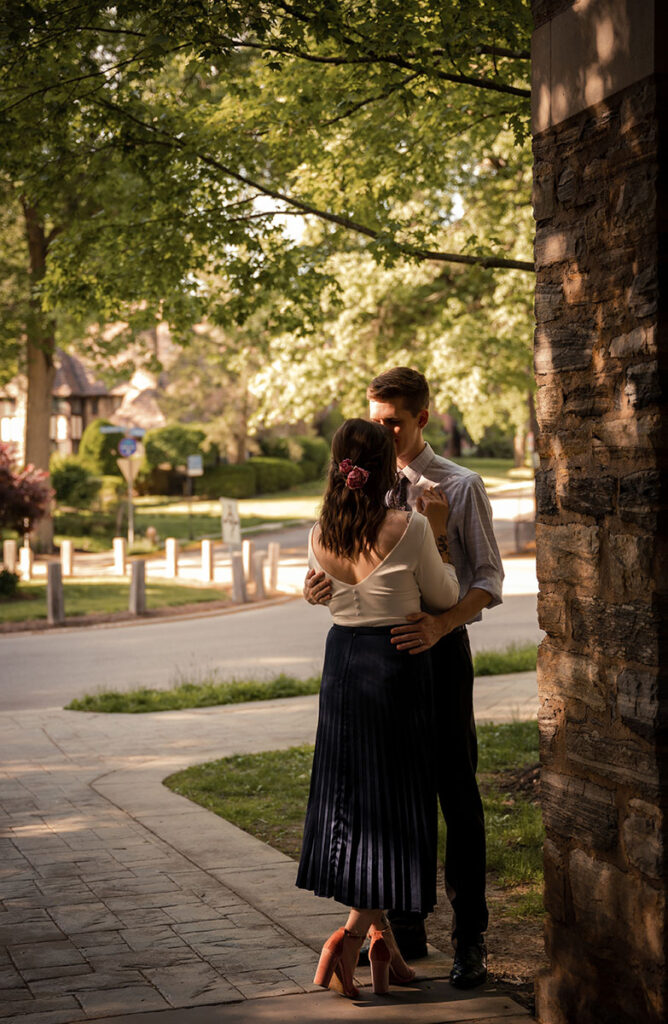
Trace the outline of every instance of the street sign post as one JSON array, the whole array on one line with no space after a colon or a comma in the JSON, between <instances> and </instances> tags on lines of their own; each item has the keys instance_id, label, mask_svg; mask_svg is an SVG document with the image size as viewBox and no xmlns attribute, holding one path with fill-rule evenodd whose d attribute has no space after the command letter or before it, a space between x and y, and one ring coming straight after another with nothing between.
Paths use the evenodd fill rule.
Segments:
<instances>
[{"instance_id":1,"label":"street sign post","mask_svg":"<svg viewBox=\"0 0 668 1024\"><path fill-rule=\"evenodd\" d=\"M188 535L190 540L193 540L192 517L193 478L198 477L203 475L203 458L201 454L187 455L186 475L187 479L188 515Z\"/></svg>"},{"instance_id":2,"label":"street sign post","mask_svg":"<svg viewBox=\"0 0 668 1024\"><path fill-rule=\"evenodd\" d=\"M238 508L238 502L234 499L220 497L221 511L221 526L223 543L228 545L237 547L241 545L241 537L240 518Z\"/></svg>"},{"instance_id":3,"label":"street sign post","mask_svg":"<svg viewBox=\"0 0 668 1024\"><path fill-rule=\"evenodd\" d=\"M128 528L127 535L128 545L134 544L134 511L132 498L133 482L144 455L143 445L139 441L146 432L144 428L130 428L108 425L104 425L99 428L102 434L120 434L125 435L119 440L117 448L118 453L117 464L128 485Z\"/></svg>"}]
</instances>

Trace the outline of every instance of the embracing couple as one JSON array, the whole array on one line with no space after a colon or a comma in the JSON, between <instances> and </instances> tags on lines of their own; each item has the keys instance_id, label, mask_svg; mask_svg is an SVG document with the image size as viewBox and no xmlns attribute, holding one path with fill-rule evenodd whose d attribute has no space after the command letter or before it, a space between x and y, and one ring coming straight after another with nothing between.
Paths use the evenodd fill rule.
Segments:
<instances>
[{"instance_id":1,"label":"embracing couple","mask_svg":"<svg viewBox=\"0 0 668 1024\"><path fill-rule=\"evenodd\" d=\"M366 935L374 992L386 993L389 984L410 984L416 974L405 962L427 954L424 920L436 903L437 797L447 825L445 884L453 910L454 963L449 980L459 988L472 988L486 979L485 833L482 805L476 781L477 748L472 699L473 668L466 626L501 601L502 565L493 533L491 508L479 475L435 454L421 434L429 418L429 389L425 378L415 370L399 366L374 378L368 389L370 420L349 419L335 433L321 516L309 536L309 570L303 591L309 603L328 603L334 623L327 638L311 784L297 885L351 907L346 924L325 941L314 982L357 998L353 975Z\"/></svg>"}]
</instances>

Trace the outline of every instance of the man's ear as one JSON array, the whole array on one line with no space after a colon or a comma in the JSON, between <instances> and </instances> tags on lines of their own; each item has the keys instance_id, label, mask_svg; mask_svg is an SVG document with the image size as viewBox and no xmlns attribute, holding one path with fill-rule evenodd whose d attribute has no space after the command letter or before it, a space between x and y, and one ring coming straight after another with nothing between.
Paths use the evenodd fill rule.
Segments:
<instances>
[{"instance_id":1,"label":"man's ear","mask_svg":"<svg viewBox=\"0 0 668 1024\"><path fill-rule=\"evenodd\" d=\"M418 423L421 430L425 427L429 419L429 411L426 409L422 409L418 415Z\"/></svg>"}]
</instances>

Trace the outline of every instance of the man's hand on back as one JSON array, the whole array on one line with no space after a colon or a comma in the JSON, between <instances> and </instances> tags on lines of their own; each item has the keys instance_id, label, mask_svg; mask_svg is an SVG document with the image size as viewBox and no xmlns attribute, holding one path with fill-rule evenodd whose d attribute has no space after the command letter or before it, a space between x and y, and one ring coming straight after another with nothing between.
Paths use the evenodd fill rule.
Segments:
<instances>
[{"instance_id":1,"label":"man's hand on back","mask_svg":"<svg viewBox=\"0 0 668 1024\"><path fill-rule=\"evenodd\" d=\"M314 569L309 569L306 575L303 588L303 596L307 602L313 605L322 604L327 604L331 598L331 581L323 571L316 573Z\"/></svg>"},{"instance_id":2,"label":"man's hand on back","mask_svg":"<svg viewBox=\"0 0 668 1024\"><path fill-rule=\"evenodd\" d=\"M446 632L439 616L423 612L407 615L407 624L393 627L391 631L392 635L391 642L398 650L414 654L421 653L432 647Z\"/></svg>"}]
</instances>

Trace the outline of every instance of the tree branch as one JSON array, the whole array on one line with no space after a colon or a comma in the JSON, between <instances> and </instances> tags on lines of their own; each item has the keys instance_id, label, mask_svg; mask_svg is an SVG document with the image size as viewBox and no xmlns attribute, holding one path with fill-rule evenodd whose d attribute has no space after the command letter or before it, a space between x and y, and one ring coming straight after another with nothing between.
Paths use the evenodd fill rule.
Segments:
<instances>
[{"instance_id":1,"label":"tree branch","mask_svg":"<svg viewBox=\"0 0 668 1024\"><path fill-rule=\"evenodd\" d=\"M229 39L228 44L240 49L254 49L294 57L308 62L336 66L387 64L456 84L463 84L478 88L526 98L531 96L530 89L508 85L504 83L462 74L456 74L429 67L423 64L415 63L397 54L387 54L383 55L373 54L357 57L350 57L343 55L325 56L275 44Z\"/></svg>"},{"instance_id":2,"label":"tree branch","mask_svg":"<svg viewBox=\"0 0 668 1024\"><path fill-rule=\"evenodd\" d=\"M163 137L162 144L183 152L189 152L205 165L213 168L225 176L239 183L253 188L261 194L282 202L304 214L309 215L377 241L382 238L382 233L347 216L320 209L305 201L261 183L225 164L210 155L188 146L187 142L119 108L104 99L97 102L118 114L129 119L149 133ZM480 266L484 268L506 268L534 272L534 263L526 261L490 256L478 256L429 250L393 239L392 246L401 254L420 259Z\"/></svg>"},{"instance_id":3,"label":"tree branch","mask_svg":"<svg viewBox=\"0 0 668 1024\"><path fill-rule=\"evenodd\" d=\"M385 91L369 97L352 105L346 110L340 114L321 123L321 127L326 127L345 119L366 106L378 101L381 101L388 98L396 92L406 87L412 81L419 77L417 73L409 76L396 85L389 88Z\"/></svg>"}]
</instances>

